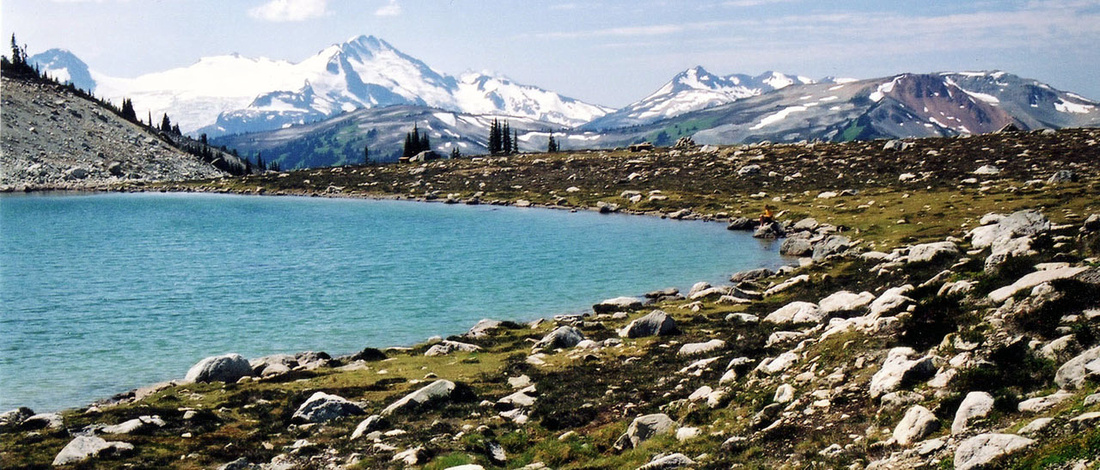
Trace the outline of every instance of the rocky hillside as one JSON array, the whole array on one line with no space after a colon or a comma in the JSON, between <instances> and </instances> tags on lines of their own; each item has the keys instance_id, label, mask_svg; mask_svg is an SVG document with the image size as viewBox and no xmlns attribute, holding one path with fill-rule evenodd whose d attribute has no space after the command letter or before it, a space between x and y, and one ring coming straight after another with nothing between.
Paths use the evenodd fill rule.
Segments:
<instances>
[{"instance_id":1,"label":"rocky hillside","mask_svg":"<svg viewBox=\"0 0 1100 470\"><path fill-rule=\"evenodd\" d=\"M66 88L46 81L5 78L2 83L3 95L2 119L3 129L0 145L0 191L44 189L88 189L110 184L183 180L221 177L223 172L193 156L180 151L167 141L141 127L122 119L99 104L76 95Z\"/></svg>"},{"instance_id":2,"label":"rocky hillside","mask_svg":"<svg viewBox=\"0 0 1100 470\"><path fill-rule=\"evenodd\" d=\"M294 468L629 468L822 468L877 469L942 468L1096 468L1100 459L1100 130L1069 130L868 143L697 148L631 153L576 153L303 171L164 187L186 190L415 198L471 204L491 203L654 214L673 219L712 219L782 240L782 251L800 260L794 267L733 273L728 283L594 300L591 311L524 324L484 320L467 333L406 348L372 349L337 359L318 352L245 359L233 354L203 360L175 382L139 390L81 409L51 415L16 409L0 417L0 461L5 468ZM778 208L775 222L760 226L754 221L765 202Z\"/></svg>"}]
</instances>

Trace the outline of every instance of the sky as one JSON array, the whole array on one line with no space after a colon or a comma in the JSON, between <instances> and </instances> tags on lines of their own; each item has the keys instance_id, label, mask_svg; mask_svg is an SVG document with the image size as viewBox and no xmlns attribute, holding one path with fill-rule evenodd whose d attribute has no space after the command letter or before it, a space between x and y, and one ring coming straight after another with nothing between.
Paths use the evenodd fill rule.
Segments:
<instances>
[{"instance_id":1,"label":"sky","mask_svg":"<svg viewBox=\"0 0 1100 470\"><path fill-rule=\"evenodd\" d=\"M699 65L716 74L779 72L818 79L826 76L873 78L908 72L1003 70L1096 100L1100 94L1100 0L829 0L707 0L677 1L638 0L578 1L518 0L3 0L0 4L0 28L7 39L14 33L32 54L52 48L69 49L99 73L123 78L190 65L202 57L232 53L298 62L329 46L360 35L374 35L441 72L456 75L466 71L489 71L595 104L620 107L645 97L681 71Z\"/></svg>"}]
</instances>

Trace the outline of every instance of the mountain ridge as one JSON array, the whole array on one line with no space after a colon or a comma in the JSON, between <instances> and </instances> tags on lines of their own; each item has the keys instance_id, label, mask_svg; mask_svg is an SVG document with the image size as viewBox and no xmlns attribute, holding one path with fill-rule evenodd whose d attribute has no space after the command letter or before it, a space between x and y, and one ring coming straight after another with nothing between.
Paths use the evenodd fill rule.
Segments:
<instances>
[{"instance_id":1,"label":"mountain ridge","mask_svg":"<svg viewBox=\"0 0 1100 470\"><path fill-rule=\"evenodd\" d=\"M439 72L374 36L362 35L324 48L314 55L296 63L265 58L249 58L236 54L205 57L191 65L129 78L112 77L92 71L88 88L115 101L130 97L138 109L147 109L154 114L168 113L187 132L193 134L206 133L211 136L280 128L362 108L401 104L429 106L453 111L477 114L506 114L553 122L560 127L572 127L610 112L611 108L590 104L530 85L520 84L497 75L483 75L477 79L462 79ZM30 59L31 63L46 64L48 58L37 55Z\"/></svg>"}]
</instances>

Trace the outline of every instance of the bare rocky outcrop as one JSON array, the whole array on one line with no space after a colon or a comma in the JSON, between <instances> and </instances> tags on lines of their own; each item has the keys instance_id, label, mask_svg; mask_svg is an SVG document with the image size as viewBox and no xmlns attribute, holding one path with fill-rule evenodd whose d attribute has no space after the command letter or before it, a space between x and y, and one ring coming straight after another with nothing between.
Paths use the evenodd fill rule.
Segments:
<instances>
[{"instance_id":1,"label":"bare rocky outcrop","mask_svg":"<svg viewBox=\"0 0 1100 470\"><path fill-rule=\"evenodd\" d=\"M0 154L0 189L12 190L37 189L75 189L92 188L109 184L218 178L227 174L193 156L177 150L165 140L152 134L142 127L124 120L97 104L76 95L55 84L12 79L5 77L2 84L4 91L2 144Z\"/></svg>"}]
</instances>

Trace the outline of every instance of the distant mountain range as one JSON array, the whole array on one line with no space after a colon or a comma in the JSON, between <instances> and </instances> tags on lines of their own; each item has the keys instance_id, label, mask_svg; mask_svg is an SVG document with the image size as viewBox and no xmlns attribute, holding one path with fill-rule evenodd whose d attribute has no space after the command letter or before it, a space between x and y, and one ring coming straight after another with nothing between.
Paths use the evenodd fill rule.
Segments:
<instances>
[{"instance_id":1,"label":"distant mountain range","mask_svg":"<svg viewBox=\"0 0 1100 470\"><path fill-rule=\"evenodd\" d=\"M98 74L70 53L55 49L28 59L53 76L112 99L132 98L138 110L152 109L155 116L165 111L185 132L209 134L215 144L231 146L247 156L263 152L266 161L278 161L283 168L309 167L360 162L364 147L370 147L374 160L394 160L414 123L429 135L436 150L446 154L456 147L465 155L486 153L489 124L494 119L507 121L518 134L522 151L544 150L551 130L563 149L616 147L644 141L666 146L687 135L702 145L813 140L835 141L956 135L992 132L1010 124L1022 129L1100 126L1100 103L1037 81L998 71L898 75L864 80L827 78L819 80L773 72L753 76L738 74L719 77L698 66L684 71L649 96L618 110L586 103L489 73L470 73L457 77L442 74L377 38L365 35L327 48L300 63L246 58L234 55L205 58L191 66L123 80Z\"/></svg>"},{"instance_id":2,"label":"distant mountain range","mask_svg":"<svg viewBox=\"0 0 1100 470\"><path fill-rule=\"evenodd\" d=\"M580 127L586 130L606 130L651 123L661 120L675 117L686 113L729 103L737 100L759 95L796 84L813 84L814 80L804 77L791 77L784 74L770 71L755 77L742 74L736 74L723 77L712 74L699 65L680 73L655 92L643 99L607 115L595 119Z\"/></svg>"},{"instance_id":3,"label":"distant mountain range","mask_svg":"<svg viewBox=\"0 0 1100 470\"><path fill-rule=\"evenodd\" d=\"M114 101L131 98L139 112L147 109L157 116L165 112L189 134L205 133L211 136L276 129L316 121L354 110L399 105L415 105L473 114L502 114L545 121L559 127L573 127L604 115L614 109L589 104L535 87L517 83L501 76L483 73L467 73L458 78L441 73L374 36L359 36L341 44L333 45L298 63L229 55L204 58L191 66L143 75L132 79L111 77L88 70L87 65L69 52L55 49L28 58L59 79L64 73L81 79L74 84Z\"/></svg>"}]
</instances>

